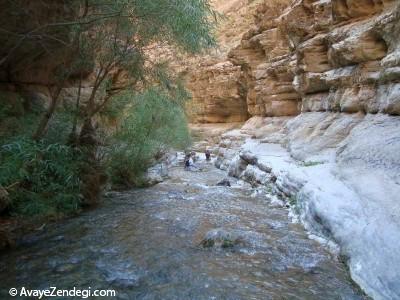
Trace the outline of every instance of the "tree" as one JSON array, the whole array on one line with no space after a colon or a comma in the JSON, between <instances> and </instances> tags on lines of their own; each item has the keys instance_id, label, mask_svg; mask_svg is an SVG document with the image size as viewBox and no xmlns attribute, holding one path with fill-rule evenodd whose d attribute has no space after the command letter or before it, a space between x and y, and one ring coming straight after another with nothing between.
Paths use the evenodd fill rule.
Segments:
<instances>
[{"instance_id":1,"label":"tree","mask_svg":"<svg viewBox=\"0 0 400 300\"><path fill-rule=\"evenodd\" d=\"M50 102L46 111L43 115L33 135L34 140L40 140L47 131L48 124L58 105L60 94L63 88L70 84L71 77L83 67L77 65L81 34L85 28L81 26L64 25L83 21L87 17L89 6L88 1L52 1L48 0L38 1L10 0L0 0L0 41L3 46L0 52L0 69L7 70L8 77L6 80L13 82L16 75L16 81L20 81L19 77L24 73L29 73L30 69L35 70L32 76L40 75L32 80L38 80L37 84L43 84L47 86Z\"/></svg>"},{"instance_id":2,"label":"tree","mask_svg":"<svg viewBox=\"0 0 400 300\"><path fill-rule=\"evenodd\" d=\"M66 86L71 75L78 73L76 61L81 61L85 59L95 61L93 89L83 113L86 124L111 101L113 95L128 86L148 80L155 72L151 72L155 65L148 61L145 49L155 43L175 46L179 51L186 51L195 53L215 44L212 31L216 22L216 15L211 8L208 0L88 0L68 1L64 0L56 3L44 1L47 5L38 9L31 8L35 4L26 4L26 1L7 1L9 6L13 8L13 14L22 18L29 11L31 21L21 29L14 31L8 27L0 29L6 36L8 49L1 53L0 64L5 64L13 57L15 53L24 49L26 44L40 53L54 54L61 48L69 50L55 71L62 69L63 76L56 81L51 83L50 91L51 101L50 107L43 117L34 135L35 139L40 139L45 132L48 123L58 105L58 100L61 89ZM50 18L47 22L40 19L43 9L60 9L61 6L66 12L65 16L57 15L61 19ZM83 46L91 51L86 51L85 57L81 57L79 48ZM120 78L124 77L123 86Z\"/></svg>"},{"instance_id":3,"label":"tree","mask_svg":"<svg viewBox=\"0 0 400 300\"><path fill-rule=\"evenodd\" d=\"M91 24L86 37L95 54L96 68L93 89L84 111L84 127L90 127L91 119L105 107L112 100L114 95L129 87L135 86L138 82L142 84L152 80L159 74L158 70L159 66L149 61L146 52L146 48L156 43L173 45L184 51L198 52L215 44L212 34L212 29L216 21L216 17L207 0L177 0L173 1L167 0L122 0L114 1L104 0L89 2L89 13L83 24Z\"/></svg>"},{"instance_id":4,"label":"tree","mask_svg":"<svg viewBox=\"0 0 400 300\"><path fill-rule=\"evenodd\" d=\"M28 145L42 145L47 149L46 131L61 102L62 89L78 85L73 122L70 121L72 138L79 153L79 191L88 202L95 201L104 180L101 172L105 165L98 163L96 155L97 148L96 130L92 123L97 116L120 101L124 91L129 90L131 95L137 95L136 91L144 91L156 84L159 88L158 96L163 100L143 111L150 117L140 122L131 122L140 127L144 124L151 130L156 130L163 138L174 139L177 132L161 126L167 123L165 117L176 128L177 123L184 123L184 115L182 111L166 104L181 101L184 92L170 79L175 77L169 73L166 65L152 60L150 48L168 46L184 52L196 53L215 45L213 30L216 23L216 15L209 5L209 0L45 0L37 1L15 0L0 0L0 41L4 46L0 51L0 69L9 71L1 73L13 74L32 65L37 66L45 62L50 64L46 80L50 97L50 104L38 123L33 137L34 141L29 141ZM166 142L154 137L144 142L163 151ZM81 91L83 81L91 83L91 94L83 99ZM129 139L131 145L142 135L137 135ZM122 128L117 128L119 136L125 138ZM33 171L45 168L42 164L38 164ZM143 102L154 97L139 97ZM154 119L157 126L147 126ZM17 160L24 162L23 154ZM141 128L130 132L139 133ZM47 176L45 181L54 180ZM159 116L156 110L164 112ZM37 160L43 161L40 155Z\"/></svg>"}]
</instances>

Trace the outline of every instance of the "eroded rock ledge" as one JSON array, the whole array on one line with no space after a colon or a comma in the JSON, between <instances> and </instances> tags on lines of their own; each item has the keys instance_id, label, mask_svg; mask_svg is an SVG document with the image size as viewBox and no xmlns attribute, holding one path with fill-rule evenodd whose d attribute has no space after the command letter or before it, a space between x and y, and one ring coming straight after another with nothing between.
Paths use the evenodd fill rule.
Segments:
<instances>
[{"instance_id":1,"label":"eroded rock ledge","mask_svg":"<svg viewBox=\"0 0 400 300\"><path fill-rule=\"evenodd\" d=\"M192 112L192 120L198 123L223 123L240 120L246 113L240 110L244 102L250 118L242 128L236 126L220 137L215 153L219 156L215 164L229 174L257 185L265 185L290 202L309 232L338 244L341 254L346 257L353 278L373 299L396 299L400 297L400 155L400 2L393 0L295 0L280 1L264 0L255 13L254 24L243 36L240 44L232 48L221 60L206 62L191 73L193 103L199 110ZM201 148L210 147L219 139L211 133L218 131L213 124L204 124L208 140L201 143ZM197 124L196 132L201 132L201 125Z\"/></svg>"},{"instance_id":2,"label":"eroded rock ledge","mask_svg":"<svg viewBox=\"0 0 400 300\"><path fill-rule=\"evenodd\" d=\"M340 254L348 259L347 263L353 279L374 299L396 299L400 297L400 264L398 258L400 254L400 172L400 117L383 114L346 114L327 112L310 112L302 114L295 118L279 117L253 117L240 129L231 130L223 134L218 147L215 151L217 155L216 166L226 171L231 175L256 185L265 186L272 190L278 197L286 199L310 233L340 247Z\"/></svg>"},{"instance_id":3,"label":"eroded rock ledge","mask_svg":"<svg viewBox=\"0 0 400 300\"><path fill-rule=\"evenodd\" d=\"M394 0L372 1L332 0L318 1L312 0L278 1L265 0L256 10L254 25L243 37L239 45L231 50L227 57L205 63L192 72L189 86L193 93L195 109L192 113L194 122L206 123L239 121L246 117L247 112L251 116L295 116L302 112L327 111L353 113L361 112L400 115L400 4ZM245 104L247 111L241 111Z\"/></svg>"}]
</instances>

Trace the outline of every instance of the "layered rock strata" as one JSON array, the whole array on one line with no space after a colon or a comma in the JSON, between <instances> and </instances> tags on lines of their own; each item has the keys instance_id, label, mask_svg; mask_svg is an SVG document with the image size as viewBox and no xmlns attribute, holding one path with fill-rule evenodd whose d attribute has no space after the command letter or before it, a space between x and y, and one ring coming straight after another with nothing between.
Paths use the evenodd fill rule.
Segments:
<instances>
[{"instance_id":1,"label":"layered rock strata","mask_svg":"<svg viewBox=\"0 0 400 300\"><path fill-rule=\"evenodd\" d=\"M312 0L277 1L265 0L256 11L254 23L227 55L206 66L213 70L221 60L228 67L218 72L226 77L233 73L231 86L240 86L239 101L245 102L250 119L243 126L223 134L215 151L217 157L216 166L256 186L268 186L280 197L287 199L295 213L314 237L323 239L346 259L353 279L374 299L400 299L400 265L397 259L400 255L400 197L400 50L400 2L392 0L326 0L322 1ZM210 74L207 78L208 85L192 85L194 100L200 106L207 103L193 120L200 122L230 122L221 112L213 111L213 95L221 95L221 91L211 87L221 87L221 77ZM200 68L194 74L194 83L203 75ZM232 98L227 97L225 107L229 109ZM204 95L205 87L209 87L206 99L197 95ZM222 108L224 99L218 97L218 106ZM201 144L204 149L206 141Z\"/></svg>"},{"instance_id":2,"label":"layered rock strata","mask_svg":"<svg viewBox=\"0 0 400 300\"><path fill-rule=\"evenodd\" d=\"M190 107L193 122L198 123L243 122L248 119L247 108L246 102L243 99L243 89L240 83L241 70L239 66L234 66L230 61L217 64L202 68L194 74L187 86L191 91L199 91L194 95L196 100Z\"/></svg>"},{"instance_id":3,"label":"layered rock strata","mask_svg":"<svg viewBox=\"0 0 400 300\"><path fill-rule=\"evenodd\" d=\"M398 1L391 0L377 1L355 1L345 0L317 1L308 0L286 1L276 1L266 0L256 11L255 24L243 37L240 43L229 52L228 59L236 66L240 66L241 74L237 75L237 69L226 63L227 68L207 77L208 86L206 102L202 96L205 90L203 85L190 85L194 96L194 101L198 106L205 105L197 112L203 116L192 120L199 122L211 122L215 117L208 119L206 114L211 110L214 100L221 107L223 100L218 97L221 89L211 89L212 86L224 87L219 74L224 74L223 78L231 78L242 91L237 101L246 101L249 116L295 116L301 112L326 111L353 113L376 113L380 112L395 115L400 114L399 94L400 68L400 7ZM194 82L203 76L201 69L193 73ZM228 118L221 114L219 121L230 122ZM227 98L226 107L230 107L232 100ZM232 106L232 111L236 110L238 106Z\"/></svg>"}]
</instances>

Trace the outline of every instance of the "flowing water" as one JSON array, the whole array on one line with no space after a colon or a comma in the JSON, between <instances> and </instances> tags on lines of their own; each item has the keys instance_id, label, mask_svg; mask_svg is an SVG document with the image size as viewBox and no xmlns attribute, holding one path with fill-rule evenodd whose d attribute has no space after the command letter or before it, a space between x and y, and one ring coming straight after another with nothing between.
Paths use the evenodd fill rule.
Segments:
<instances>
[{"instance_id":1,"label":"flowing water","mask_svg":"<svg viewBox=\"0 0 400 300\"><path fill-rule=\"evenodd\" d=\"M43 289L53 286L63 289L79 288L104 289L116 289L118 299L363 299L351 283L344 266L314 241L310 240L302 227L289 221L286 208L278 207L271 202L267 191L257 190L235 181L232 187L220 187L215 184L225 177L225 173L203 162L204 168L201 172L184 171L181 167L172 168L169 180L154 187L119 193L110 193L101 207L59 224L49 225L43 230L24 238L15 250L0 256L0 299L9 299L8 292L9 287Z\"/></svg>"}]
</instances>

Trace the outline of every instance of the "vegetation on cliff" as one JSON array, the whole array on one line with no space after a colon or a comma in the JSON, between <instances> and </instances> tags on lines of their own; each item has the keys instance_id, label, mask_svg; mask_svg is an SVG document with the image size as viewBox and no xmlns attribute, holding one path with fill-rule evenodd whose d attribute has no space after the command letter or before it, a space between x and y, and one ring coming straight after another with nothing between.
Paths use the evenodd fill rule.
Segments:
<instances>
[{"instance_id":1,"label":"vegetation on cliff","mask_svg":"<svg viewBox=\"0 0 400 300\"><path fill-rule=\"evenodd\" d=\"M189 96L181 87L178 78L170 75L164 62L155 62L150 49L155 45L169 44L175 47L177 51L198 52L215 44L212 32L217 17L206 0L187 0L183 1L157 0L83 0L75 1L28 3L24 1L7 1L8 10L2 10L0 41L7 41L0 53L0 75L6 74L8 84L2 89L0 129L0 186L7 191L9 199L7 210L10 214L37 215L58 215L75 211L85 204L91 204L96 201L109 173L113 183L136 184L136 178L169 147L187 145L188 139L183 103ZM45 90L46 100L41 103L31 97L32 93L24 93L28 80ZM66 99L65 90L75 89L73 96ZM33 70L37 72L36 77L32 80L25 77ZM21 74L21 59L25 64L25 74ZM38 63L46 64L47 68L38 67ZM30 20L22 24L23 19Z\"/></svg>"}]
</instances>

